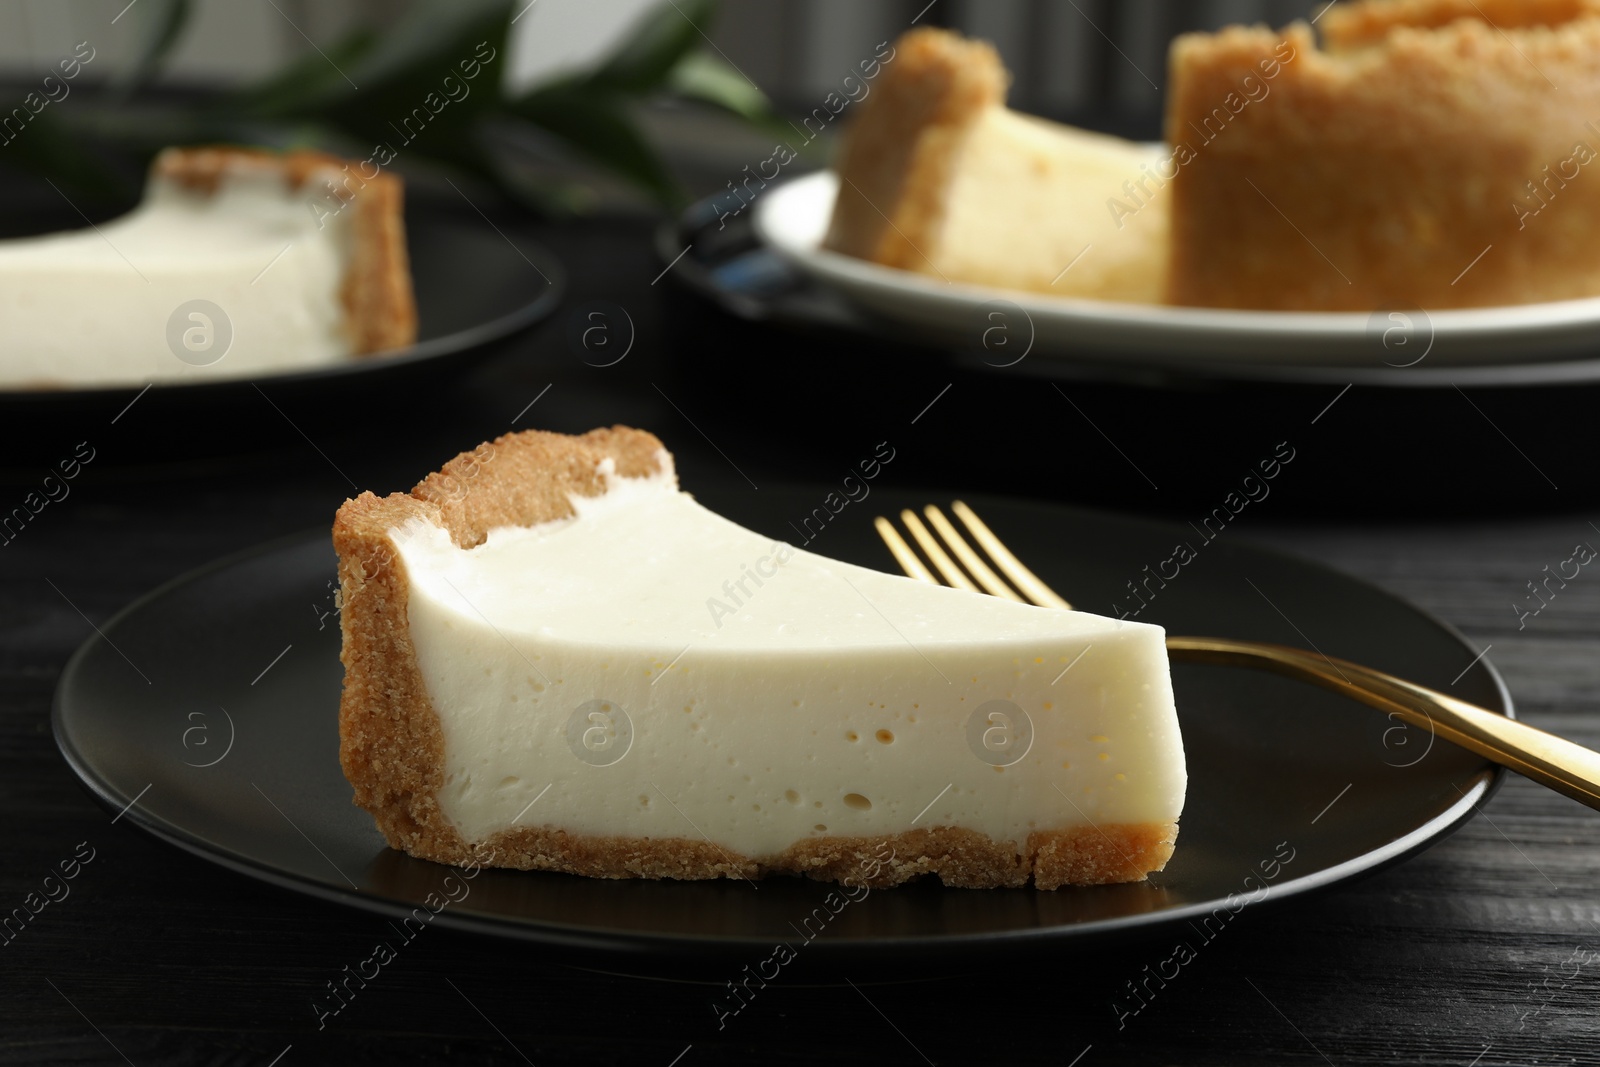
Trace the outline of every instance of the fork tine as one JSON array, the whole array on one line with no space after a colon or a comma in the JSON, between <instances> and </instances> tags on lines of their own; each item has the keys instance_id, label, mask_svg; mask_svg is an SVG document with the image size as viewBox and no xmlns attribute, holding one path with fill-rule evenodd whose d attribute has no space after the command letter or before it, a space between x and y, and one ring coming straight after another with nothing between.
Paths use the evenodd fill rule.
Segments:
<instances>
[{"instance_id":1,"label":"fork tine","mask_svg":"<svg viewBox=\"0 0 1600 1067\"><path fill-rule=\"evenodd\" d=\"M1000 540L963 501L952 502L952 509L991 558L1026 597L1037 605L1071 610L1071 605L1052 590L1012 554Z\"/></svg>"},{"instance_id":2,"label":"fork tine","mask_svg":"<svg viewBox=\"0 0 1600 1067\"><path fill-rule=\"evenodd\" d=\"M1021 603L1024 599L1002 580L994 572L972 548L960 533L937 506L929 505L924 508L924 513L931 524L960 562L988 593Z\"/></svg>"},{"instance_id":3,"label":"fork tine","mask_svg":"<svg viewBox=\"0 0 1600 1067\"><path fill-rule=\"evenodd\" d=\"M940 584L937 578L927 568L887 518L881 516L875 518L874 524L878 533L903 570L910 577L933 584Z\"/></svg>"},{"instance_id":4,"label":"fork tine","mask_svg":"<svg viewBox=\"0 0 1600 1067\"><path fill-rule=\"evenodd\" d=\"M980 591L951 559L913 511L907 509L900 512L902 521L948 585L974 592Z\"/></svg>"}]
</instances>

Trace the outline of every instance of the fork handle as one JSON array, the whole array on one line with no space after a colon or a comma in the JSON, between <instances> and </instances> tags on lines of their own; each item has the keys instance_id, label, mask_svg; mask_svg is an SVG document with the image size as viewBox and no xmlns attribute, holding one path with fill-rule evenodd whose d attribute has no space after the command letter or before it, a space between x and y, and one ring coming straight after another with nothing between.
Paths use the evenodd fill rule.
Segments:
<instances>
[{"instance_id":1,"label":"fork handle","mask_svg":"<svg viewBox=\"0 0 1600 1067\"><path fill-rule=\"evenodd\" d=\"M1175 661L1254 668L1310 682L1393 715L1523 775L1592 808L1600 809L1600 753L1513 719L1447 695L1361 665L1286 646L1215 638L1167 637L1167 649Z\"/></svg>"}]
</instances>

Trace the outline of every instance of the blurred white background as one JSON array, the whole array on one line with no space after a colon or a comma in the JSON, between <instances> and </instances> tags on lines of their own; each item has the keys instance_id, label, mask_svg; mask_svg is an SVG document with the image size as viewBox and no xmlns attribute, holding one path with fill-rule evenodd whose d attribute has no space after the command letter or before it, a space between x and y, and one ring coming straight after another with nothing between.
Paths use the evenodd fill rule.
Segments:
<instances>
[{"instance_id":1,"label":"blurred white background","mask_svg":"<svg viewBox=\"0 0 1600 1067\"><path fill-rule=\"evenodd\" d=\"M996 42L1016 79L1011 102L1024 109L1059 114L1089 110L1154 111L1158 106L1166 43L1178 31L1241 22L1286 23L1318 12L1328 0L933 0L749 0L724 0L719 17L706 31L717 48L781 105L806 111L878 44L919 21L956 28ZM355 26L391 21L410 0L195 0L195 16L169 67L169 82L228 83L264 76L292 57L330 43ZM103 79L125 63L135 47L138 0L0 0L0 80L24 80L87 40L97 52L87 73ZM518 18L508 75L523 84L591 61L603 52L653 0L534 0Z\"/></svg>"}]
</instances>

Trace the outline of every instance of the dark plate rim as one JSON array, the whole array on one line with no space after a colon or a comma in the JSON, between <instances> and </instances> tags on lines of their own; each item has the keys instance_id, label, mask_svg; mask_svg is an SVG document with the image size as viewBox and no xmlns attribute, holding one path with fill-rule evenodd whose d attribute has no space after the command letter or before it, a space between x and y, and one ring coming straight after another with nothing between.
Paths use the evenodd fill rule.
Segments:
<instances>
[{"instance_id":1,"label":"dark plate rim","mask_svg":"<svg viewBox=\"0 0 1600 1067\"><path fill-rule=\"evenodd\" d=\"M118 794L74 747L68 734L66 696L76 672L103 636L97 631L77 648L61 670L52 698L51 729L57 749L93 801L155 838L222 867L287 891L391 917L407 915L418 905L363 890L345 890L228 853L164 821L144 814L133 801ZM817 939L825 948L807 954L812 958L843 959L886 952L929 954L978 948L1041 950L1104 941L1129 932L1150 936L1183 922L1213 913L1227 897L1159 911L1045 928L906 937L861 937L839 942ZM468 909L447 908L435 914L432 922L462 932L641 959L657 959L709 952L725 955L770 950L772 938L737 935L686 936L505 918ZM1466 824L1501 787L1507 771L1487 761L1467 783L1456 785L1462 796L1442 812L1398 838L1333 867L1273 884L1262 898L1246 906L1251 911L1377 873L1435 845ZM111 616L99 629L109 630L174 590L239 563L306 546L331 534L316 528L273 539L229 554L166 581ZM1324 573L1376 593L1431 624L1469 652L1474 647L1454 626L1381 586L1311 559L1241 539L1240 548ZM989 500L1043 504L1053 510L1165 529L1166 521L1060 504L990 496ZM1487 673L1506 717L1516 719L1513 697L1502 676L1490 661L1482 657L1468 669ZM965 496L982 504L985 496L974 493ZM579 877L541 872L552 877Z\"/></svg>"},{"instance_id":2,"label":"dark plate rim","mask_svg":"<svg viewBox=\"0 0 1600 1067\"><path fill-rule=\"evenodd\" d=\"M513 311L454 332L427 339L393 352L351 357L342 363L310 369L193 381L50 389L0 389L0 403L15 404L105 401L109 403L148 391L160 394L203 398L254 382L292 387L404 368L443 357L463 353L508 337L544 320L558 307L567 292L567 274L558 257L541 243L527 239L516 246L549 282L541 293Z\"/></svg>"}]
</instances>

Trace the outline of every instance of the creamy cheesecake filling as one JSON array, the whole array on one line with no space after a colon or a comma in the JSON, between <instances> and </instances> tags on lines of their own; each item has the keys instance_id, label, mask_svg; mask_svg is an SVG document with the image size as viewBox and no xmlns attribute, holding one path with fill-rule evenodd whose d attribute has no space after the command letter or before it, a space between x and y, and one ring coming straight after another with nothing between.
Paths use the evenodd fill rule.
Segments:
<instances>
[{"instance_id":1,"label":"creamy cheesecake filling","mask_svg":"<svg viewBox=\"0 0 1600 1067\"><path fill-rule=\"evenodd\" d=\"M1159 146L1142 145L1041 120L995 106L976 119L965 136L946 196L943 219L931 258L933 267L953 279L1095 299L1159 303L1163 297L1169 227L1169 153Z\"/></svg>"},{"instance_id":2,"label":"creamy cheesecake filling","mask_svg":"<svg viewBox=\"0 0 1600 1067\"><path fill-rule=\"evenodd\" d=\"M419 519L391 532L408 575L410 633L444 740L441 809L467 842L482 842L514 826L546 826L578 835L706 839L743 857L768 857L811 837L892 834L914 828L961 827L1022 846L1030 832L1098 824L1174 824L1180 815L1187 777L1160 628L1023 605L883 574L791 548L722 519L679 491L670 473L650 479L610 479L608 493L573 499L576 517L531 527L494 529L475 549L457 548L445 530ZM973 712L992 701L1006 701L1031 719L1032 740L1021 760L1001 767L1017 747L983 760L984 729L1023 731L1021 723L984 718L974 731Z\"/></svg>"},{"instance_id":3,"label":"creamy cheesecake filling","mask_svg":"<svg viewBox=\"0 0 1600 1067\"><path fill-rule=\"evenodd\" d=\"M322 222L309 204L325 186L319 174L292 190L277 165L240 163L225 169L214 191L200 191L154 176L140 205L126 216L86 230L0 241L0 327L4 332L4 353L0 357L0 386L107 385L237 376L263 371L314 367L341 361L352 352L339 292L351 257L353 209L331 212L320 198ZM183 330L231 332L231 344L220 361L202 366L212 353L201 348L180 359L169 342L169 321L180 306L196 300L210 301L228 317L226 326L180 317Z\"/></svg>"}]
</instances>

